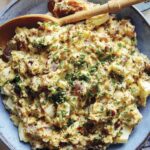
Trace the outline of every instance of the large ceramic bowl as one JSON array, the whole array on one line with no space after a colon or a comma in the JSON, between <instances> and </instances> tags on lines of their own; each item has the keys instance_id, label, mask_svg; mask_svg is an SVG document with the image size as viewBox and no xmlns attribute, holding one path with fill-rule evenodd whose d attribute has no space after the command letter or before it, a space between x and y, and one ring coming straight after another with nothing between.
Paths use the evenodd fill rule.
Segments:
<instances>
[{"instance_id":1,"label":"large ceramic bowl","mask_svg":"<svg viewBox=\"0 0 150 150\"><path fill-rule=\"evenodd\" d=\"M150 59L150 26L140 12L137 11L134 7L130 7L121 11L121 12L117 14L118 19L123 18L130 18L132 22L136 27L136 29L138 40L138 46L141 52L148 56ZM0 137L3 142L12 150L29 150L31 149L29 145L21 142L19 140L17 129L13 124L9 118L9 114L8 113L5 109L2 103L2 101L0 98ZM115 145L110 146L109 150L135 150L145 138L148 134L150 131L150 101L149 99L146 108L140 110L143 115L143 119L139 124L134 130L129 139L128 143L125 144ZM21 15L32 13L45 13L48 11L47 8L47 0L22 0L18 1L16 0L17 2L6 11L3 11L3 14L1 18L0 16L0 23L3 23L10 19L15 17Z\"/></svg>"}]
</instances>

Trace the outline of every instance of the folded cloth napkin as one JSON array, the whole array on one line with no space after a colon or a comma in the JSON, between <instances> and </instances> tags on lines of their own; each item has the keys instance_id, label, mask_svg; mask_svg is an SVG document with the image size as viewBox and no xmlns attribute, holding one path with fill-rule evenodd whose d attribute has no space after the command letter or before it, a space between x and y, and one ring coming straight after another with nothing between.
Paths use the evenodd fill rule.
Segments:
<instances>
[{"instance_id":1,"label":"folded cloth napkin","mask_svg":"<svg viewBox=\"0 0 150 150\"><path fill-rule=\"evenodd\" d=\"M11 1L5 8L0 11L0 17L11 7L19 0L11 0Z\"/></svg>"},{"instance_id":2,"label":"folded cloth napkin","mask_svg":"<svg viewBox=\"0 0 150 150\"><path fill-rule=\"evenodd\" d=\"M1 0L0 3L0 10L1 10L6 7L7 4L11 2L11 0Z\"/></svg>"},{"instance_id":3,"label":"folded cloth napkin","mask_svg":"<svg viewBox=\"0 0 150 150\"><path fill-rule=\"evenodd\" d=\"M148 0L149 1L145 1L145 2L141 4L137 4L136 6L141 12L142 10L142 12L147 10L150 9L150 1Z\"/></svg>"}]
</instances>

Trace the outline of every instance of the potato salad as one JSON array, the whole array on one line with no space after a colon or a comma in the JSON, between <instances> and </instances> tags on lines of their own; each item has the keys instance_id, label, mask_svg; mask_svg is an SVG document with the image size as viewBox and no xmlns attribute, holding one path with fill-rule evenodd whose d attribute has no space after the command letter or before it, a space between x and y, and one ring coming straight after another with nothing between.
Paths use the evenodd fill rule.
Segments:
<instances>
[{"instance_id":1,"label":"potato salad","mask_svg":"<svg viewBox=\"0 0 150 150\"><path fill-rule=\"evenodd\" d=\"M25 27L23 28L18 27L14 36L8 43L5 48L0 50L0 83L1 93L3 97L3 102L6 108L10 113L10 118L18 128L20 140L31 144L32 149L37 150L47 149L50 150L105 150L110 144L117 143L124 143L128 141L129 136L134 128L141 120L142 116L138 109L141 106L145 106L147 98L150 93L150 61L145 55L141 54L137 48L137 44L135 28L129 21L124 19L118 21L115 17L106 15L97 16L82 22L61 27L53 22L39 22L39 27L29 29Z\"/></svg>"}]
</instances>

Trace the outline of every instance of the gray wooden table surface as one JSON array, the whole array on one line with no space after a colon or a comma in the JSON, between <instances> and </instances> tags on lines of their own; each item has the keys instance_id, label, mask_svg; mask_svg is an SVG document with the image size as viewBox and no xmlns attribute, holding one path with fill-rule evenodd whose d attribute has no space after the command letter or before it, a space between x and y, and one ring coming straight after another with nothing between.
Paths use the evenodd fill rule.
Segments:
<instances>
[{"instance_id":1,"label":"gray wooden table surface","mask_svg":"<svg viewBox=\"0 0 150 150\"><path fill-rule=\"evenodd\" d=\"M149 6L140 5L138 6L139 8L142 12L149 22L150 24L150 3L148 4ZM6 7L6 5L12 0L0 0L0 11ZM8 150L8 149L0 140L0 150ZM147 147L149 148L144 150L150 150L150 147ZM142 150L142 148L140 149Z\"/></svg>"}]
</instances>

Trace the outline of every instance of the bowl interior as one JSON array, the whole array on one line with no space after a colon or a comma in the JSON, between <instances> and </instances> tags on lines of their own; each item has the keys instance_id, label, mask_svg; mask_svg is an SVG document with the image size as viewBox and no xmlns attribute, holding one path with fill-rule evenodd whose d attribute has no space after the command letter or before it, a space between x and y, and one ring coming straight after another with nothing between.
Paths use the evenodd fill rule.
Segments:
<instances>
[{"instance_id":1,"label":"bowl interior","mask_svg":"<svg viewBox=\"0 0 150 150\"><path fill-rule=\"evenodd\" d=\"M127 18L131 20L134 25L135 25L137 34L138 42L138 47L143 54L147 55L150 59L150 48L149 44L150 40L150 27L144 19L137 11L137 10L132 7L131 7L121 11L121 12L117 14L118 19L125 18ZM20 142L19 139L17 129L13 124L9 118L9 114L8 113L5 109L2 103L2 100L0 100L0 123L1 121L0 128L0 138L8 145L10 149L21 150L30 150L30 146L27 144ZM136 127L131 135L127 144L114 145L110 146L109 150L132 150L137 148L138 146L144 139L150 131L150 109L149 111L150 105L150 100L148 100L148 103L146 107L147 108L141 109L142 115L143 113L143 118L139 125ZM0 23L3 23L17 16L34 13L44 13L48 12L47 6L47 2L48 0L43 1L39 0L35 0L31 1L30 1L23 0L19 1L13 6L8 10L6 12L1 18L0 16ZM94 2L98 2L98 0L92 1L94 0L89 0Z\"/></svg>"}]
</instances>

